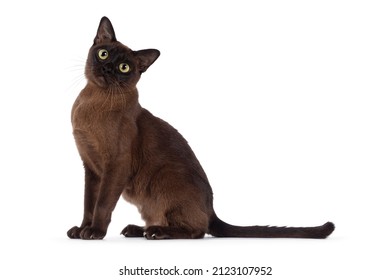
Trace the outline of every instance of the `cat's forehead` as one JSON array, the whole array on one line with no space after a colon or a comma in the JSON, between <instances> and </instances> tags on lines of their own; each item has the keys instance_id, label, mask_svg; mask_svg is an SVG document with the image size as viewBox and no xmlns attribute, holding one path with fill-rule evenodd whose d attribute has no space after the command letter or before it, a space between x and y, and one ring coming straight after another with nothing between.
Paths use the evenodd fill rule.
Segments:
<instances>
[{"instance_id":1,"label":"cat's forehead","mask_svg":"<svg viewBox=\"0 0 390 280\"><path fill-rule=\"evenodd\" d=\"M119 42L113 42L115 43L105 44L97 44L92 47L92 50L95 51L102 49L106 49L112 53L123 54L127 54L125 55L131 56L133 55L133 51L128 47Z\"/></svg>"}]
</instances>

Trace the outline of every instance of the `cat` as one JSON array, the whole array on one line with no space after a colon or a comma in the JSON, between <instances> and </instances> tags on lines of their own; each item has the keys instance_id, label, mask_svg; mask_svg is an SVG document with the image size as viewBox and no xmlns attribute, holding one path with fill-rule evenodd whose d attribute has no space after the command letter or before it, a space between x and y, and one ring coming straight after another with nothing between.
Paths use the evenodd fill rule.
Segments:
<instances>
[{"instance_id":1,"label":"cat","mask_svg":"<svg viewBox=\"0 0 390 280\"><path fill-rule=\"evenodd\" d=\"M134 51L117 41L112 24L107 17L102 17L94 42L89 51L85 69L87 84L77 98L73 106L71 116L74 138L85 169L84 216L80 227L75 226L67 232L68 237L74 239L101 239L105 237L112 213L120 196L137 207L145 223L144 227L133 225L126 226L121 233L126 237L145 237L149 239L189 239L202 238L207 234L217 237L325 238L332 233L335 227L333 223L328 222L321 226L311 227L233 226L218 218L213 208L213 193L207 177L191 148L179 132L166 122L154 116L139 104L136 85L142 75L156 60L161 53L155 49L149 49Z\"/></svg>"}]
</instances>

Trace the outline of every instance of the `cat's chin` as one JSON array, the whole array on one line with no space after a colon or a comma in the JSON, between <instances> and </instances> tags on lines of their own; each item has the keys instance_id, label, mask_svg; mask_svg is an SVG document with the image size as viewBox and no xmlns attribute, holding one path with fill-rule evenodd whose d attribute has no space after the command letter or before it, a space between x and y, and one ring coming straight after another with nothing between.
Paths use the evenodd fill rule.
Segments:
<instances>
[{"instance_id":1,"label":"cat's chin","mask_svg":"<svg viewBox=\"0 0 390 280\"><path fill-rule=\"evenodd\" d=\"M90 81L97 86L101 88L105 88L104 89L108 88L108 84L105 78L103 77L105 76L101 76L99 77L95 77L92 79Z\"/></svg>"}]
</instances>

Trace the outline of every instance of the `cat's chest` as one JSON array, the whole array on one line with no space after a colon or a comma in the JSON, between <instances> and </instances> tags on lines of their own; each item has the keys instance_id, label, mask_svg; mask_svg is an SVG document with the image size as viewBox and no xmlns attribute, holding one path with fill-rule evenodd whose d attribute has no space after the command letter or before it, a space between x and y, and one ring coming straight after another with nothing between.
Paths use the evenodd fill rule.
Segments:
<instances>
[{"instance_id":1,"label":"cat's chest","mask_svg":"<svg viewBox=\"0 0 390 280\"><path fill-rule=\"evenodd\" d=\"M75 103L74 107L72 111L72 122L73 130L77 135L81 135L85 138L93 138L98 141L102 141L106 138L109 138L113 136L118 133L118 123L120 122L120 118L113 112L107 112L101 111L97 108L95 108L89 104L81 103Z\"/></svg>"},{"instance_id":2,"label":"cat's chest","mask_svg":"<svg viewBox=\"0 0 390 280\"><path fill-rule=\"evenodd\" d=\"M103 161L107 161L111 158L116 158L119 152L129 145L129 136L128 135L130 131L129 126L130 121L122 114L118 112L102 112L97 109L92 107L88 104L76 103L72 111L72 120L73 132L78 149L81 156L84 160L91 161L95 165L101 165Z\"/></svg>"}]
</instances>

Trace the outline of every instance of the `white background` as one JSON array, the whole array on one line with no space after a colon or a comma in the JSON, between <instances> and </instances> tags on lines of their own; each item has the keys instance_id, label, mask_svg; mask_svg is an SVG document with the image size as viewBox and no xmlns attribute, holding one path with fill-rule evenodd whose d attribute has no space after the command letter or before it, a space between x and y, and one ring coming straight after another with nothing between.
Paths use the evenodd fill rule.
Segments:
<instances>
[{"instance_id":1,"label":"white background","mask_svg":"<svg viewBox=\"0 0 390 280\"><path fill-rule=\"evenodd\" d=\"M124 266L200 268L212 270L212 266L273 266L271 279L388 279L389 223L389 201L388 196L390 161L390 8L386 1L46 1L9 1L1 7L0 108L0 182L1 260L0 279L126 279L117 272ZM83 169L73 140L70 118L71 104L85 84L82 68L102 15L111 18L118 40L134 49L158 48L162 55L143 76L139 84L140 103L153 113L169 122L185 136L200 160L213 186L216 212L227 222L243 225L264 225L315 226L330 220L336 224L336 232L326 240L263 239L215 239L153 242L142 239L126 239L118 234L129 223L143 224L135 208L121 200L113 214L113 220L104 241L68 240L66 230L82 221ZM167 279L209 279L214 277L181 277ZM213 276L224 280L232 277Z\"/></svg>"}]
</instances>

